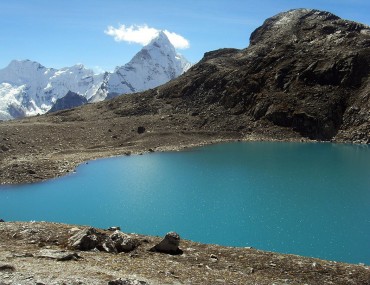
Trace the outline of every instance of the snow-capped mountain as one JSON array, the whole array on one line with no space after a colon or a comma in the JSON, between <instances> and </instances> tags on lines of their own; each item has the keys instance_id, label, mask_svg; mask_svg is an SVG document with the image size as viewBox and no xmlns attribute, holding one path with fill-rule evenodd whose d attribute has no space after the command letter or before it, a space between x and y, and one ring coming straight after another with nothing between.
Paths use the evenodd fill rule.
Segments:
<instances>
[{"instance_id":1,"label":"snow-capped mountain","mask_svg":"<svg viewBox=\"0 0 370 285\"><path fill-rule=\"evenodd\" d=\"M116 96L120 94L135 93L153 88L163 84L177 77L189 69L192 65L182 55L178 54L166 35L162 32L159 32L158 36L152 40L149 44L144 47L133 57L131 61L123 66L117 67L113 73L109 74L100 89L90 101L94 102L99 101Z\"/></svg>"},{"instance_id":2,"label":"snow-capped mountain","mask_svg":"<svg viewBox=\"0 0 370 285\"><path fill-rule=\"evenodd\" d=\"M52 107L56 100L66 95L70 91L74 92L83 96L88 99L92 97L100 87L104 76L102 75L94 75L93 71L85 68L83 65L77 65L60 69L47 68L36 62L28 60L19 61L13 60L8 66L0 71L0 120L5 120L20 117L46 113Z\"/></svg>"},{"instance_id":3,"label":"snow-capped mountain","mask_svg":"<svg viewBox=\"0 0 370 285\"><path fill-rule=\"evenodd\" d=\"M179 55L164 33L160 32L156 38L135 55L131 61L123 66L117 67L113 73L106 72L101 74L96 74L91 70L86 68L81 64L60 69L47 68L36 62L28 60L19 61L14 60L5 68L0 71L0 120L6 120L14 118L45 113L50 110L56 101L64 96L70 91L84 97L90 102L96 102L122 94L143 91L160 85L180 75L190 68L191 64L183 57Z\"/></svg>"}]
</instances>

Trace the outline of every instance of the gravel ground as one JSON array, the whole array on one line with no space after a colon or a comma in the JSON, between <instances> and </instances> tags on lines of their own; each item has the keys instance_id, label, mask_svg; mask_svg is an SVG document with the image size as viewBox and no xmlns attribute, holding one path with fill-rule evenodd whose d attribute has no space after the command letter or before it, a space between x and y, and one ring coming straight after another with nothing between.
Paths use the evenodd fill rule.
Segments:
<instances>
[{"instance_id":1,"label":"gravel ground","mask_svg":"<svg viewBox=\"0 0 370 285\"><path fill-rule=\"evenodd\" d=\"M180 247L184 253L179 255L171 255L149 251L149 249L159 242L162 238L132 234L131 236L140 241L140 246L130 252L117 254L95 251L78 251L67 248L67 240L78 230L86 227L79 226L41 222L1 222L0 227L0 278L1 284L106 284L119 279L132 281L130 283L115 283L119 284L134 284L139 281L149 284L323 284L370 284L370 271L368 266L347 264L302 257L293 255L287 255L261 251L251 248L244 248L224 247L216 245L207 245L184 240L180 240ZM52 256L62 253L74 253L79 258L63 261L59 261Z\"/></svg>"}]
</instances>

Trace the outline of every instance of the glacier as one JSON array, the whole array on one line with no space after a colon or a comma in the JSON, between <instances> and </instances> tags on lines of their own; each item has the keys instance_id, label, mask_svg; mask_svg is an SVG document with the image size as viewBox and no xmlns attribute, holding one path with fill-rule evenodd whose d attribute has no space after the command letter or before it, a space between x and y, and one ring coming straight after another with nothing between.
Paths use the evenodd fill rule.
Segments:
<instances>
[{"instance_id":1,"label":"glacier","mask_svg":"<svg viewBox=\"0 0 370 285\"><path fill-rule=\"evenodd\" d=\"M14 60L6 67L0 70L0 121L46 113L51 109L57 100L63 98L69 91L85 97L88 102L96 102L115 97L119 95L144 91L161 85L177 77L185 72L191 67L191 63L178 53L167 37L164 32L159 32L157 37L144 47L126 64L122 66L117 66L113 72L105 72L97 75L90 69L85 68L83 64L78 64L60 69L48 68L35 61L27 60Z\"/></svg>"}]
</instances>

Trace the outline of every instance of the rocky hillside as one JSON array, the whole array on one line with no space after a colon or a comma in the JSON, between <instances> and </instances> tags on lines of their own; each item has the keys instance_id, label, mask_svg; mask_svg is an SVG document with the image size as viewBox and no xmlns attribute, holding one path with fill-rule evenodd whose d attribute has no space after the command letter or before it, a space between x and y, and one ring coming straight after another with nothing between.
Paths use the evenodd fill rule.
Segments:
<instances>
[{"instance_id":1,"label":"rocky hillside","mask_svg":"<svg viewBox=\"0 0 370 285\"><path fill-rule=\"evenodd\" d=\"M232 115L246 114L251 121L265 121L277 126L289 128L303 136L311 139L348 141L370 143L370 27L361 24L341 19L331 13L313 10L299 9L279 14L266 20L263 25L254 31L250 38L250 46L244 50L224 49L206 53L202 61L191 69L186 75L158 89L156 98L167 99L180 99L181 110L189 109L197 113L207 113L210 108L219 108L218 116L228 117Z\"/></svg>"}]
</instances>

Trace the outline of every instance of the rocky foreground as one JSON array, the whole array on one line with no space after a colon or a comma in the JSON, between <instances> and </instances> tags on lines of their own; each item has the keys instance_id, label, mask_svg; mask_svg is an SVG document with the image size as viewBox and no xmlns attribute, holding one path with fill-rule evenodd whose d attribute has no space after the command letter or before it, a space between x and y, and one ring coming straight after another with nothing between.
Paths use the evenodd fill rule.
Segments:
<instances>
[{"instance_id":1,"label":"rocky foreground","mask_svg":"<svg viewBox=\"0 0 370 285\"><path fill-rule=\"evenodd\" d=\"M352 284L361 285L370 284L370 267L362 265L355 265L260 251L252 248L243 248L223 247L215 245L206 245L180 239L175 233L170 233L164 238L122 233L117 227L103 230L86 227L42 222L38 223L2 222L0 226L0 284L39 284L108 284L112 285L153 284L274 284Z\"/></svg>"}]
</instances>

